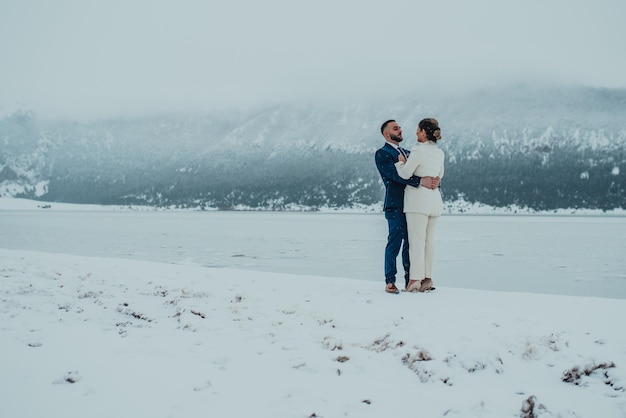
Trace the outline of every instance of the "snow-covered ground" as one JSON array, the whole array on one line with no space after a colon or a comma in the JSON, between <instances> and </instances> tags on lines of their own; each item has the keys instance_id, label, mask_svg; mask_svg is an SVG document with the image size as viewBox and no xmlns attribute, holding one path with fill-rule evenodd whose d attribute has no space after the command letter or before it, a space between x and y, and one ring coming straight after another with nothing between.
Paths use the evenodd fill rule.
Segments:
<instances>
[{"instance_id":1,"label":"snow-covered ground","mask_svg":"<svg viewBox=\"0 0 626 418\"><path fill-rule=\"evenodd\" d=\"M626 417L626 334L623 330L626 305L622 282L626 281L626 220L621 217L532 217L448 216L440 222L436 291L425 294L385 294L379 271L360 270L357 278L348 273L370 258L379 266L385 230L383 215L216 213L143 213L105 210L28 211L0 207L0 414L2 418L85 417L428 417ZM532 270L546 285L529 289L517 279ZM596 290L606 288L612 297L597 297Z\"/></svg>"}]
</instances>

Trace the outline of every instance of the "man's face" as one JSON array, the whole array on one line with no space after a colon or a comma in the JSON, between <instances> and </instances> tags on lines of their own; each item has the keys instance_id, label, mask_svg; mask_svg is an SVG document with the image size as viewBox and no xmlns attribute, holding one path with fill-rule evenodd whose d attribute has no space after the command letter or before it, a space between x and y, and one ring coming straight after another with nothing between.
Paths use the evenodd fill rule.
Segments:
<instances>
[{"instance_id":1,"label":"man's face","mask_svg":"<svg viewBox=\"0 0 626 418\"><path fill-rule=\"evenodd\" d=\"M386 130L386 131L388 135L388 139L396 144L401 142L403 139L402 134L402 130L398 123L396 122L392 122L387 125Z\"/></svg>"}]
</instances>

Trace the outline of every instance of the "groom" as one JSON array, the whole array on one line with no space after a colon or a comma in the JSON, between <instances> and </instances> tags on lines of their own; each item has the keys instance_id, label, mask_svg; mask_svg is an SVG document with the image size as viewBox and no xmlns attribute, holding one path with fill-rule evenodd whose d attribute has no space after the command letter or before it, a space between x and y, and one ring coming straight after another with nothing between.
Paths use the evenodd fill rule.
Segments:
<instances>
[{"instance_id":1,"label":"groom","mask_svg":"<svg viewBox=\"0 0 626 418\"><path fill-rule=\"evenodd\" d=\"M398 175L395 165L398 160L398 156L401 152L407 157L410 152L398 146L403 139L401 126L394 120L388 120L381 125L381 133L386 141L383 147L377 150L375 156L375 162L385 188L384 213L387 220L389 233L385 250L384 272L386 285L385 289L386 293L400 293L395 284L397 271L397 257L402 246L402 262L405 272L405 289L408 283L410 263L408 248L408 236L406 219L403 211L404 199L404 190L406 185L427 187L432 189L439 186L439 178L413 176L406 181Z\"/></svg>"}]
</instances>

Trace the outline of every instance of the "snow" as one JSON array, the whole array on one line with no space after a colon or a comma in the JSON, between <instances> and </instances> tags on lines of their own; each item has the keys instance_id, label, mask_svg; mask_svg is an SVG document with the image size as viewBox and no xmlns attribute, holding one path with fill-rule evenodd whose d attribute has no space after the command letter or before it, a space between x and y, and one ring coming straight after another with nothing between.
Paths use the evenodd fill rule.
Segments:
<instances>
[{"instance_id":1,"label":"snow","mask_svg":"<svg viewBox=\"0 0 626 418\"><path fill-rule=\"evenodd\" d=\"M154 235L133 240L134 229L117 233L137 247L134 254L118 255L107 240L101 249L94 241L108 238L97 227L84 231L94 239L92 251L80 252L65 242L83 238L61 220L68 216L84 229L81 219L100 219L102 229L120 229L126 216L133 223L144 222L130 211L113 214L100 208L68 207L66 212L9 210L2 200L0 206L0 359L0 417L80 417L385 417L626 417L626 334L623 330L626 298L531 293L514 287L498 291L451 286L452 274L476 276L444 228L438 236L445 250L438 254L442 272L432 293L387 295L377 274L370 279L318 274L269 271L272 265L310 263L306 255L276 253L263 267L237 265L242 257L223 258L236 266L214 267L183 251L162 215L150 218L150 226L160 225L171 253L145 254ZM538 217L447 217L441 221L453 224L466 246L491 254L489 274L511 274L524 266L508 256L516 242L535 242L539 265L553 263L550 240L525 241L524 234L536 221L546 234L559 232L561 218L573 234L585 234L588 247L599 249L585 275L593 274L588 288L617 286L624 278L624 219L619 217L598 218ZM291 225L304 223L313 240L320 223L305 224L306 216L322 216L334 230L333 215L285 214L273 218L252 213L220 215L225 231L246 216L261 224L288 217ZM234 227L244 256L256 251L282 250L279 241L257 235L265 231L244 223ZM499 236L467 242L462 230L488 225L495 218L499 229L511 225L521 236L509 242ZM580 240L560 239L561 269L582 268L575 261ZM21 239L10 227L29 218L57 248L49 249L29 229ZM373 215L344 215L360 228L378 218ZM354 231L355 238L370 258L368 239ZM207 233L198 222L220 213L204 213L205 218L192 218L202 234ZM615 241L603 242L604 229L612 228ZM587 229L588 220L598 227L598 236ZM305 246L306 233L300 242L290 241L290 247ZM320 272L332 260L318 259ZM501 254L495 257L489 245L497 245ZM188 236L188 246L198 245L194 237Z\"/></svg>"},{"instance_id":2,"label":"snow","mask_svg":"<svg viewBox=\"0 0 626 418\"><path fill-rule=\"evenodd\" d=\"M453 202L445 202L445 214L496 215L572 215L585 216L589 215L598 216L626 216L626 208L615 208L611 210L562 208L546 211L538 211L525 207L514 205L503 207L496 207L480 203L468 202L462 197ZM199 209L183 209L156 207L136 205L123 205L119 206L111 205L85 204L80 205L64 203L38 201L7 196L0 196L0 210L13 210L26 211L44 209L55 211L129 211L127 210L148 212L161 211L178 211L201 210ZM379 214L382 210L382 203L370 205L355 205L351 208L339 208L319 207L316 211L322 213L374 213ZM311 207L292 205L285 205L293 212L311 212ZM265 210L237 205L236 210L241 211L263 211ZM211 211L218 210L217 208L204 208ZM582 179L585 174L581 174Z\"/></svg>"}]
</instances>

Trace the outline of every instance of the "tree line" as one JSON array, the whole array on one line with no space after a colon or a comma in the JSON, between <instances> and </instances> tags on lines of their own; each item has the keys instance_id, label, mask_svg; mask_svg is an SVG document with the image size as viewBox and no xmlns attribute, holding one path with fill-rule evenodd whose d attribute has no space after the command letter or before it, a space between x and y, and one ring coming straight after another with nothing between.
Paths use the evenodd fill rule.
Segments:
<instances>
[{"instance_id":1,"label":"tree line","mask_svg":"<svg viewBox=\"0 0 626 418\"><path fill-rule=\"evenodd\" d=\"M88 160L51 169L47 193L41 199L51 201L123 205L135 204L187 208L193 207L230 209L244 207L272 210L283 210L296 206L314 209L322 207L341 208L375 204L383 200L384 190L374 164L373 153L349 153L333 150L308 150L294 155L286 152L267 155L248 154L235 159L229 152L190 162L182 170L179 162L158 161L126 163L113 158L96 164ZM455 201L461 197L466 201L501 207L515 205L541 211L563 208L608 210L626 207L626 184L623 169L626 159L625 151L581 151L555 146L551 150L526 153L513 152L495 157L488 149L479 154L457 155L446 163L446 172L441 188L445 201Z\"/></svg>"}]
</instances>

